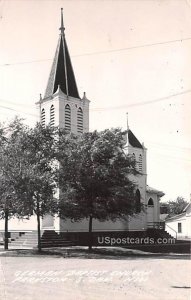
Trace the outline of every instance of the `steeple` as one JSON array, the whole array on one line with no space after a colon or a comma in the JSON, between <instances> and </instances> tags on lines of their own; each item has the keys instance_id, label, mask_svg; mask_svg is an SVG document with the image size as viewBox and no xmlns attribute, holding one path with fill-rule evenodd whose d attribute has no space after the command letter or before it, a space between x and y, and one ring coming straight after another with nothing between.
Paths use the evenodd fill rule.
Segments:
<instances>
[{"instance_id":1,"label":"steeple","mask_svg":"<svg viewBox=\"0 0 191 300\"><path fill-rule=\"evenodd\" d=\"M69 53L65 37L65 31L63 19L63 10L61 7L61 21L60 34L56 51L50 73L45 93L44 98L47 98L53 95L57 90L59 85L62 92L68 96L74 97L75 98L79 98L79 95L75 78Z\"/></svg>"}]
</instances>

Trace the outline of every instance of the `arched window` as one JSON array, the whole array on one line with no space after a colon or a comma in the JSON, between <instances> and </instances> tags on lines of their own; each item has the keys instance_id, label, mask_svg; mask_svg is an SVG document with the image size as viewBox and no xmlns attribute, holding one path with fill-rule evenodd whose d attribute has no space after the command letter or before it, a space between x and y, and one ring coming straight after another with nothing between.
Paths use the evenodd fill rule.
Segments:
<instances>
[{"instance_id":1,"label":"arched window","mask_svg":"<svg viewBox=\"0 0 191 300\"><path fill-rule=\"evenodd\" d=\"M77 115L77 132L79 133L83 133L83 112L81 108L78 108Z\"/></svg>"},{"instance_id":2,"label":"arched window","mask_svg":"<svg viewBox=\"0 0 191 300\"><path fill-rule=\"evenodd\" d=\"M140 192L137 188L135 197L136 201L135 205L136 205L135 209L136 213L140 213L141 211L141 197Z\"/></svg>"},{"instance_id":3,"label":"arched window","mask_svg":"<svg viewBox=\"0 0 191 300\"><path fill-rule=\"evenodd\" d=\"M41 111L41 124L44 128L45 126L45 111L44 107Z\"/></svg>"},{"instance_id":4,"label":"arched window","mask_svg":"<svg viewBox=\"0 0 191 300\"><path fill-rule=\"evenodd\" d=\"M143 170L143 161L141 153L139 156L138 166L139 168L139 172L142 172Z\"/></svg>"},{"instance_id":5,"label":"arched window","mask_svg":"<svg viewBox=\"0 0 191 300\"><path fill-rule=\"evenodd\" d=\"M71 131L71 109L69 105L67 104L65 107L65 129L69 131Z\"/></svg>"},{"instance_id":6,"label":"arched window","mask_svg":"<svg viewBox=\"0 0 191 300\"><path fill-rule=\"evenodd\" d=\"M50 125L52 128L55 124L55 112L54 105L51 105L50 110Z\"/></svg>"},{"instance_id":7,"label":"arched window","mask_svg":"<svg viewBox=\"0 0 191 300\"><path fill-rule=\"evenodd\" d=\"M148 206L154 206L154 203L152 198L150 198L148 202Z\"/></svg>"}]
</instances>

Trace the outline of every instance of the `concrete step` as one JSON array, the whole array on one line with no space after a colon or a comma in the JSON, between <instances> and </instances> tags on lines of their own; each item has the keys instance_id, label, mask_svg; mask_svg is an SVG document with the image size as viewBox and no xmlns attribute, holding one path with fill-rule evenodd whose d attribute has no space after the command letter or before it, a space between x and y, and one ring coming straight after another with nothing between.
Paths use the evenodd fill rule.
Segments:
<instances>
[{"instance_id":1,"label":"concrete step","mask_svg":"<svg viewBox=\"0 0 191 300\"><path fill-rule=\"evenodd\" d=\"M18 239L12 240L12 242L21 241L21 242L27 240L32 242L37 240L37 238L30 239L26 238L21 238L23 239Z\"/></svg>"},{"instance_id":2,"label":"concrete step","mask_svg":"<svg viewBox=\"0 0 191 300\"><path fill-rule=\"evenodd\" d=\"M36 244L37 242L37 238L35 241L31 241L27 240L21 241L18 240L18 241L11 242L10 244L14 245L15 244L21 244L25 243L32 244Z\"/></svg>"},{"instance_id":3,"label":"concrete step","mask_svg":"<svg viewBox=\"0 0 191 300\"><path fill-rule=\"evenodd\" d=\"M9 248L12 249L16 248L21 249L32 249L37 246L38 240L37 232L36 231L34 232L28 232L20 234L16 236L16 233L12 234L13 238L9 244ZM15 235L15 240L14 238Z\"/></svg>"}]
</instances>

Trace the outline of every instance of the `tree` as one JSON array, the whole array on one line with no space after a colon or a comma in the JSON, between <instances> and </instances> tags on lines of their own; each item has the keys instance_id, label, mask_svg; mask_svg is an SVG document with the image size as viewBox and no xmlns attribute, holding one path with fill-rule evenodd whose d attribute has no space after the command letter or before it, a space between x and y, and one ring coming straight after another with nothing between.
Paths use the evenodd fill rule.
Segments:
<instances>
[{"instance_id":1,"label":"tree","mask_svg":"<svg viewBox=\"0 0 191 300\"><path fill-rule=\"evenodd\" d=\"M23 159L23 154L21 150L21 138L25 132L26 128L21 122L22 121L16 118L13 122L11 122L6 126L1 125L0 132L0 218L5 220L4 249L8 249L8 221L11 217L15 216L20 217L26 214L27 208L18 196L18 189L19 183L21 179L21 162Z\"/></svg>"},{"instance_id":2,"label":"tree","mask_svg":"<svg viewBox=\"0 0 191 300\"><path fill-rule=\"evenodd\" d=\"M55 179L56 167L53 163L55 148L55 130L49 127L43 128L39 123L33 129L23 125L20 120L17 119L6 128L6 134L4 128L1 128L0 135L1 150L0 151L0 185L1 183L0 192L1 199L0 202L1 210L0 217L5 219L5 249L8 249L8 219L14 216L21 218L28 216L28 217L35 213L37 217L38 241L38 248L41 252L40 227L40 218L44 216L47 213L55 213L57 205L54 195L56 190L56 183Z\"/></svg>"},{"instance_id":3,"label":"tree","mask_svg":"<svg viewBox=\"0 0 191 300\"><path fill-rule=\"evenodd\" d=\"M26 133L22 142L22 150L26 165L23 165L22 174L22 180L20 183L20 197L25 198L24 202L28 204L29 211L29 215L35 213L37 217L38 245L38 250L41 251L41 234L40 230L41 226L40 221L41 217L47 214L54 214L57 210L57 201L54 196L57 188L56 179L57 166L54 162L55 146L55 142L56 132L54 128L49 127L43 128L39 123L33 128L29 129Z\"/></svg>"},{"instance_id":4,"label":"tree","mask_svg":"<svg viewBox=\"0 0 191 300\"><path fill-rule=\"evenodd\" d=\"M168 201L166 205L167 205L167 214L168 212L169 216L172 216L177 215L182 213L184 209L188 204L188 203L183 197L179 196L175 201Z\"/></svg>"},{"instance_id":5,"label":"tree","mask_svg":"<svg viewBox=\"0 0 191 300\"><path fill-rule=\"evenodd\" d=\"M78 137L72 135L61 134L58 151L58 159L60 164L59 177L59 184L61 191L59 205L59 213L62 218L69 218L75 221L79 221L85 218L89 219L89 251L92 247L92 222L94 218L101 221L121 219L134 214L136 201L135 190L135 184L129 178L129 174L136 174L135 163L132 157L128 156L124 151L124 133L119 129L107 130L100 132L95 131L91 133L86 133Z\"/></svg>"}]
</instances>

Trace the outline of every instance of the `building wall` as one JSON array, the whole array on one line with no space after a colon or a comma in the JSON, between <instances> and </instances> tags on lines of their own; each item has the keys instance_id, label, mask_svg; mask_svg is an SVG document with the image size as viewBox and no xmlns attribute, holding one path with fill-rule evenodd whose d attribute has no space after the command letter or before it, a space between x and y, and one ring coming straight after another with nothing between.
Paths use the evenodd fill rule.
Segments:
<instances>
[{"instance_id":1,"label":"building wall","mask_svg":"<svg viewBox=\"0 0 191 300\"><path fill-rule=\"evenodd\" d=\"M165 230L174 237L176 238L176 235L178 239L185 238L191 238L191 214L183 214L183 215L178 217L174 219L168 220L165 223ZM178 231L178 223L181 223L182 225L182 231L180 234Z\"/></svg>"},{"instance_id":2,"label":"building wall","mask_svg":"<svg viewBox=\"0 0 191 300\"><path fill-rule=\"evenodd\" d=\"M145 214L141 214L136 218L132 218L128 217L126 221L124 220L118 220L114 222L110 221L101 222L97 220L93 220L92 229L94 231L115 231L142 230L146 230L146 227ZM89 223L87 219L85 219L79 222L73 222L70 220L62 220L61 218L60 223L60 231L65 232L88 232L89 228Z\"/></svg>"},{"instance_id":3,"label":"building wall","mask_svg":"<svg viewBox=\"0 0 191 300\"><path fill-rule=\"evenodd\" d=\"M36 216L31 216L30 219L25 219L21 220L17 218L13 218L8 221L8 231L19 231L19 232L31 230L37 230L37 223ZM0 220L0 231L4 231L4 220Z\"/></svg>"}]
</instances>

